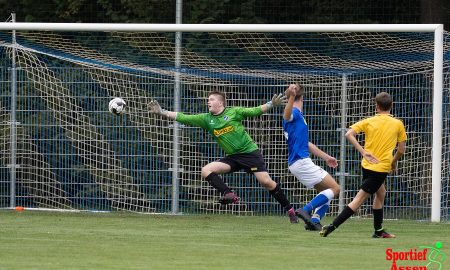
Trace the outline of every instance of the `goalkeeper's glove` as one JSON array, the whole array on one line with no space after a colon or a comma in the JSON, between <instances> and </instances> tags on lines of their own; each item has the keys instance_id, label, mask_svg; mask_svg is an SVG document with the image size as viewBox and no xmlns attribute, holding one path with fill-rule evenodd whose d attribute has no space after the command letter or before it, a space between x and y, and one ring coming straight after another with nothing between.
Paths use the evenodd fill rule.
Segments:
<instances>
[{"instance_id":1,"label":"goalkeeper's glove","mask_svg":"<svg viewBox=\"0 0 450 270\"><path fill-rule=\"evenodd\" d=\"M161 107L157 100L152 100L148 103L147 107L150 113L158 114L159 115L167 115L167 110L161 108Z\"/></svg>"},{"instance_id":2,"label":"goalkeeper's glove","mask_svg":"<svg viewBox=\"0 0 450 270\"><path fill-rule=\"evenodd\" d=\"M282 94L275 94L272 98L272 100L266 103L266 105L268 109L272 109L274 106L278 106L283 105L287 102L287 97Z\"/></svg>"}]
</instances>

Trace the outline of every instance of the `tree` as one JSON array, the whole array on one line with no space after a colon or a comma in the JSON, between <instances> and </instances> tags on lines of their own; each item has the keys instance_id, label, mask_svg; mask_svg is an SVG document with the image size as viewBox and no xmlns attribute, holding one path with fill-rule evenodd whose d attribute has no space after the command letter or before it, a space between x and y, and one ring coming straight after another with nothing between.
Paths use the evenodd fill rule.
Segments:
<instances>
[{"instance_id":1,"label":"tree","mask_svg":"<svg viewBox=\"0 0 450 270\"><path fill-rule=\"evenodd\" d=\"M421 6L421 23L440 23L444 24L444 28L449 30L450 24L450 2L447 0L420 0Z\"/></svg>"}]
</instances>

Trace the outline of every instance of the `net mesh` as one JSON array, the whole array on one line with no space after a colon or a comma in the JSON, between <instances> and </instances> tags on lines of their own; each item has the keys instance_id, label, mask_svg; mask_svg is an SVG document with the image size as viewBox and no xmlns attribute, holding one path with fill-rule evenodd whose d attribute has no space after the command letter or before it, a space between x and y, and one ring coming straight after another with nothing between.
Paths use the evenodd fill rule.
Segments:
<instances>
[{"instance_id":1,"label":"net mesh","mask_svg":"<svg viewBox=\"0 0 450 270\"><path fill-rule=\"evenodd\" d=\"M227 93L228 105L249 107L262 105L276 93L282 93L290 82L299 82L305 86L306 92L304 111L309 127L310 140L323 150L339 160L340 168L328 169L323 161L313 157L314 161L343 184L345 204L355 196L361 182L360 155L342 139L342 123L347 126L374 114L373 96L380 91L388 91L394 98L393 114L404 121L408 133L407 152L399 163L399 170L387 178L386 218L429 219L431 204L433 73L433 35L429 33L183 33L183 45L180 70L174 69L174 33L134 33L112 32L93 33L77 32L17 32L17 122L17 205L60 209L121 210L143 212L168 212L172 210L174 122L147 113L146 104L154 97L165 109L173 109L175 77L179 74L181 109L187 113L202 113L206 111L206 95L214 87ZM274 214L282 211L279 206L251 175L240 172L223 176L225 180L242 198L239 204L223 207L218 204L219 195L200 175L201 167L225 155L208 134L200 129L181 125L179 137L179 210L186 213L221 212L243 214ZM259 117L247 119L243 124L261 150L272 178L281 183L292 203L297 206L303 205L315 195L315 191L306 189L287 171L287 149L281 126L282 110L278 109ZM11 88L10 69L12 53L11 34L3 31L0 35L1 87L0 182L0 207L7 207L10 199L9 189ZM449 41L446 32L444 50L445 55L444 74L442 172L442 200L441 211L444 221L449 215L448 198L450 149L449 136ZM107 103L114 97L122 97L127 103L127 114L118 117L108 113ZM371 200L359 210L360 217L371 215ZM338 199L333 199L330 210L332 216L338 212Z\"/></svg>"}]
</instances>

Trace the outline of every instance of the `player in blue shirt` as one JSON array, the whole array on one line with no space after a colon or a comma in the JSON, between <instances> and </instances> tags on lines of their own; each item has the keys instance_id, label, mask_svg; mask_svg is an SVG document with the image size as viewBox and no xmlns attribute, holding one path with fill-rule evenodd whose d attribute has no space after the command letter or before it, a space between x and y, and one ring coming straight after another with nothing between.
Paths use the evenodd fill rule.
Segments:
<instances>
[{"instance_id":1,"label":"player in blue shirt","mask_svg":"<svg viewBox=\"0 0 450 270\"><path fill-rule=\"evenodd\" d=\"M283 117L283 127L288 147L288 164L290 172L304 185L308 188L314 188L320 193L302 208L300 208L296 211L298 216L305 222L305 229L309 230L320 231L322 227L320 221L326 213L329 207L329 201L339 194L340 188L332 176L320 167L314 164L309 156L310 153L323 159L329 167L336 168L338 164L336 159L321 150L308 140L308 125L302 113L304 96L304 87L298 84L291 84L286 91L286 95L288 98L288 102L285 107Z\"/></svg>"}]
</instances>

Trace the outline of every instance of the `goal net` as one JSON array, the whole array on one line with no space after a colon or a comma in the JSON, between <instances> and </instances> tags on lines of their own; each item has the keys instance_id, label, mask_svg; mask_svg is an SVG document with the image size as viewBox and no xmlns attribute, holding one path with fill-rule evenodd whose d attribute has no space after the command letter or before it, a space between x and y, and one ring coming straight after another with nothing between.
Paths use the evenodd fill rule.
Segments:
<instances>
[{"instance_id":1,"label":"goal net","mask_svg":"<svg viewBox=\"0 0 450 270\"><path fill-rule=\"evenodd\" d=\"M121 32L17 31L14 44L11 32L3 31L0 35L0 153L0 207L10 207L11 185L15 185L15 203L24 207L105 211L123 210L150 213L166 213L176 209L183 213L280 214L282 209L252 175L241 172L227 175L223 177L241 198L241 203L224 207L217 202L221 195L201 178L201 167L224 156L210 135L198 128L180 125L147 112L146 105L151 99L157 99L164 108L172 110L179 99L181 112L192 114L207 112L206 101L208 91L216 89L226 92L228 106L252 107L265 103L276 93L283 93L289 83L298 82L306 87L304 114L308 122L310 141L340 161L337 169L327 168L322 160L312 156L315 163L324 168L341 184L343 194L331 202L331 215L336 215L339 209L353 198L361 185L360 155L344 140L345 127L375 113L373 98L378 92L387 91L393 96L394 104L392 114L404 121L408 133L407 152L398 165L398 171L387 178L386 218L430 219L432 199L433 125L433 102L442 102L441 219L449 220L450 114L450 41L448 33L444 33L444 88L442 100L433 100L433 67L434 33L328 32L283 33L183 32L179 67L175 66L175 33L153 32ZM282 107L261 116L245 120L244 125L261 150L272 178L281 184L291 202L299 208L315 195L315 191L305 189L287 170L287 148L281 127ZM108 112L108 102L115 97L122 97L127 103L127 114L116 116ZM371 200L357 214L363 217L371 215ZM15 167L15 184L11 180L11 166ZM11 119L13 108L16 119L15 129ZM12 81L12 72L17 73L17 81ZM14 56L15 68L11 65Z\"/></svg>"}]
</instances>

